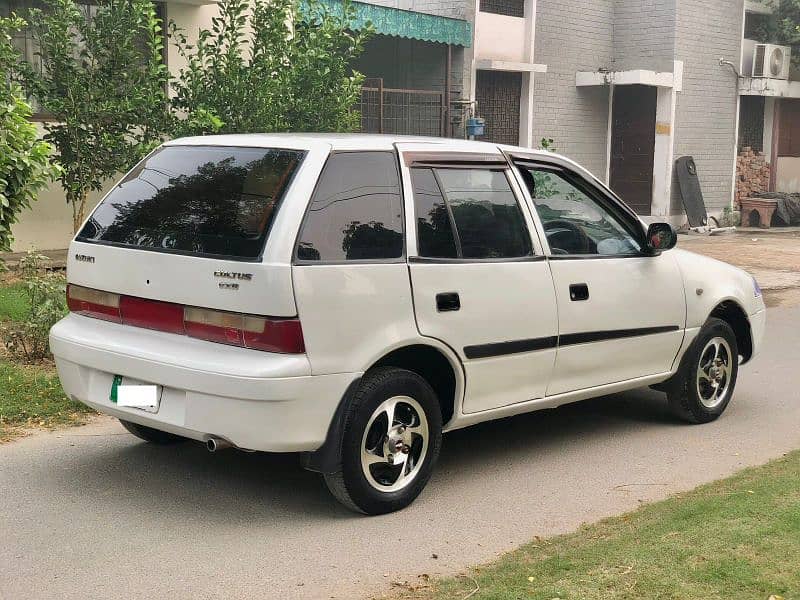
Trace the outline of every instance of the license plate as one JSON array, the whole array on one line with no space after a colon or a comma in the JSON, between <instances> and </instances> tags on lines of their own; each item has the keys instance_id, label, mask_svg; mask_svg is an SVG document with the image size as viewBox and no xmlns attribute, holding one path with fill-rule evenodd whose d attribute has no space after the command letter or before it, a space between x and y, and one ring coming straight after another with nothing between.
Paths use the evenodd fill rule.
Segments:
<instances>
[{"instance_id":1,"label":"license plate","mask_svg":"<svg viewBox=\"0 0 800 600\"><path fill-rule=\"evenodd\" d=\"M121 407L135 408L141 410L154 413L158 411L163 387L141 382L115 375L113 380L109 400Z\"/></svg>"}]
</instances>

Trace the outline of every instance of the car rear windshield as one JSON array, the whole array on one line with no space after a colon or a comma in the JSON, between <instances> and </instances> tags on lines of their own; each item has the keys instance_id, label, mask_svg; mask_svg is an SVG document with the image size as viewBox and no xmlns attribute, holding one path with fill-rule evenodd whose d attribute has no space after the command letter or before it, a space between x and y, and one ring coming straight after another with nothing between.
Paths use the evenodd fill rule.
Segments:
<instances>
[{"instance_id":1,"label":"car rear windshield","mask_svg":"<svg viewBox=\"0 0 800 600\"><path fill-rule=\"evenodd\" d=\"M95 210L76 238L80 241L98 242L143 249L243 259L254 259L260 256L276 209L304 155L302 151L277 149L212 146L166 146L152 153L138 165L109 193Z\"/></svg>"}]
</instances>

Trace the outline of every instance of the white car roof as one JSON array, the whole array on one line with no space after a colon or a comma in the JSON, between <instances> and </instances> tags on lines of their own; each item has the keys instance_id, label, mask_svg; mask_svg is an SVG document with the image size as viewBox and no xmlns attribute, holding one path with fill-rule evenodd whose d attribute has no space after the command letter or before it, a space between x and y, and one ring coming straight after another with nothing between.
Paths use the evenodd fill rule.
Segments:
<instances>
[{"instance_id":1,"label":"white car roof","mask_svg":"<svg viewBox=\"0 0 800 600\"><path fill-rule=\"evenodd\" d=\"M202 136L181 138L169 141L164 145L206 145L260 147L278 147L304 149L311 149L325 144L332 150L393 150L395 143L429 144L438 146L441 150L460 151L485 152L497 153L499 148L533 154L552 155L547 152L533 149L500 145L488 142L435 137L376 134L298 133L277 133L259 134L234 134Z\"/></svg>"}]
</instances>

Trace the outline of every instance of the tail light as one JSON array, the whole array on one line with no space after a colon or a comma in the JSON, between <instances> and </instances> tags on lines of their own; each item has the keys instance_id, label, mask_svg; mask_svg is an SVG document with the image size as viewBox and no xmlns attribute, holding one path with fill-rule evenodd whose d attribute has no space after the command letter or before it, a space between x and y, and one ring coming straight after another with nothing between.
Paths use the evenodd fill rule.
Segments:
<instances>
[{"instance_id":1,"label":"tail light","mask_svg":"<svg viewBox=\"0 0 800 600\"><path fill-rule=\"evenodd\" d=\"M72 285L67 285L67 304L70 311L92 317L115 322L122 323L120 308L120 296L115 294L78 286Z\"/></svg>"},{"instance_id":2,"label":"tail light","mask_svg":"<svg viewBox=\"0 0 800 600\"><path fill-rule=\"evenodd\" d=\"M185 307L184 312L184 322L186 334L200 339L272 352L301 353L305 352L302 331L299 319L279 319L238 314L190 307Z\"/></svg>"},{"instance_id":3,"label":"tail light","mask_svg":"<svg viewBox=\"0 0 800 600\"><path fill-rule=\"evenodd\" d=\"M122 296L120 302L120 310L123 324L157 330L171 333L184 334L184 309L182 305L128 296Z\"/></svg>"},{"instance_id":4,"label":"tail light","mask_svg":"<svg viewBox=\"0 0 800 600\"><path fill-rule=\"evenodd\" d=\"M109 293L73 285L67 285L67 301L70 311L83 315L133 326L184 335L213 342L271 352L284 353L305 353L304 339L300 322L298 318L273 318L220 311Z\"/></svg>"}]
</instances>

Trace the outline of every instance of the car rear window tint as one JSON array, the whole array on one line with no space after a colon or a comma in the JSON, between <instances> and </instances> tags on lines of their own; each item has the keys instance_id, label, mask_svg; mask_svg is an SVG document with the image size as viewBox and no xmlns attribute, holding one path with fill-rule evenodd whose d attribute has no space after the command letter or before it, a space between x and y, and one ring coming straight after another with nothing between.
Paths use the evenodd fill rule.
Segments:
<instances>
[{"instance_id":1,"label":"car rear window tint","mask_svg":"<svg viewBox=\"0 0 800 600\"><path fill-rule=\"evenodd\" d=\"M419 255L424 257L441 258L458 258L458 251L453 231L451 217L432 169L414 168L411 172L411 177L416 216Z\"/></svg>"},{"instance_id":2,"label":"car rear window tint","mask_svg":"<svg viewBox=\"0 0 800 600\"><path fill-rule=\"evenodd\" d=\"M471 168L467 169L434 169L441 193L446 202L455 231L455 242L459 257L467 259L498 259L526 257L533 254L530 236L517 200L503 171Z\"/></svg>"},{"instance_id":3,"label":"car rear window tint","mask_svg":"<svg viewBox=\"0 0 800 600\"><path fill-rule=\"evenodd\" d=\"M332 154L326 163L312 198L301 230L296 257L302 261L340 262L345 261L392 259L403 257L403 225L402 202L396 158L393 152L344 152Z\"/></svg>"},{"instance_id":4,"label":"car rear window tint","mask_svg":"<svg viewBox=\"0 0 800 600\"><path fill-rule=\"evenodd\" d=\"M101 242L138 248L254 260L260 256L276 209L304 155L303 151L276 149L212 146L166 146L149 155L116 187L101 202L78 235L80 241Z\"/></svg>"}]
</instances>

